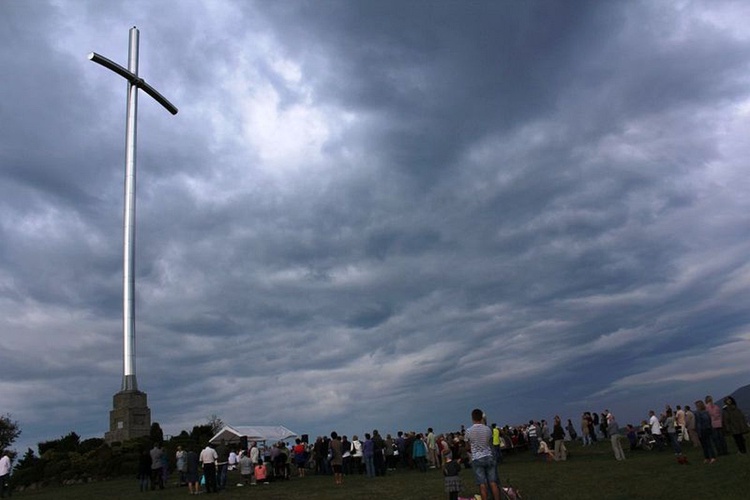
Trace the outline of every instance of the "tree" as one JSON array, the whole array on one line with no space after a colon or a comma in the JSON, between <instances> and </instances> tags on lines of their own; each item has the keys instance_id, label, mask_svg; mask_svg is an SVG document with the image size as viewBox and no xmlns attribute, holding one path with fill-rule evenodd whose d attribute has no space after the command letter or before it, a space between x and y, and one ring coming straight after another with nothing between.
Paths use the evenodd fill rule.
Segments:
<instances>
[{"instance_id":1,"label":"tree","mask_svg":"<svg viewBox=\"0 0 750 500\"><path fill-rule=\"evenodd\" d=\"M221 419L216 414L212 414L208 419L208 424L211 428L213 435L217 434L225 425Z\"/></svg>"},{"instance_id":2,"label":"tree","mask_svg":"<svg viewBox=\"0 0 750 500\"><path fill-rule=\"evenodd\" d=\"M211 426L207 424L204 425L194 426L190 435L193 441L200 447L205 446L209 441L216 433L213 432Z\"/></svg>"},{"instance_id":3,"label":"tree","mask_svg":"<svg viewBox=\"0 0 750 500\"><path fill-rule=\"evenodd\" d=\"M47 451L51 450L62 453L73 452L77 451L80 443L80 436L72 430L70 433L64 436L59 439L38 443L38 448L40 455L44 455Z\"/></svg>"},{"instance_id":4,"label":"tree","mask_svg":"<svg viewBox=\"0 0 750 500\"><path fill-rule=\"evenodd\" d=\"M37 464L39 460L39 458L35 456L34 452L31 448L27 448L27 451L21 459L16 465L16 469L30 468Z\"/></svg>"},{"instance_id":5,"label":"tree","mask_svg":"<svg viewBox=\"0 0 750 500\"><path fill-rule=\"evenodd\" d=\"M153 443L157 443L161 444L164 440L163 432L158 422L155 422L151 424L149 436L152 442Z\"/></svg>"},{"instance_id":6,"label":"tree","mask_svg":"<svg viewBox=\"0 0 750 500\"><path fill-rule=\"evenodd\" d=\"M21 430L17 421L13 421L9 413L4 415L0 416L0 451L9 449L10 447L21 434Z\"/></svg>"}]
</instances>

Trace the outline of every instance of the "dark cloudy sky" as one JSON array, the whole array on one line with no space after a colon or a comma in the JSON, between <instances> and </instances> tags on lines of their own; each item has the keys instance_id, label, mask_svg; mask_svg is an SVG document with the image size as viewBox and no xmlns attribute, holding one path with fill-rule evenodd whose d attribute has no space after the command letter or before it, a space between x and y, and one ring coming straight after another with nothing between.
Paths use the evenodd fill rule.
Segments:
<instances>
[{"instance_id":1,"label":"dark cloudy sky","mask_svg":"<svg viewBox=\"0 0 750 500\"><path fill-rule=\"evenodd\" d=\"M2 0L0 12L0 413L9 413L22 425L21 448L75 431L85 437L103 436L122 374L122 227L126 81L86 58L92 50L126 66L129 28L140 29L140 75L181 110L173 117L143 92L139 97L136 295L138 387L148 393L152 417L170 435L204 422L214 413L230 424L282 424L300 433L457 429L477 405L499 424L612 409L623 423L642 419L648 410L728 393L750 381L750 28L750 4L743 1L525 1L144 1Z\"/></svg>"}]
</instances>

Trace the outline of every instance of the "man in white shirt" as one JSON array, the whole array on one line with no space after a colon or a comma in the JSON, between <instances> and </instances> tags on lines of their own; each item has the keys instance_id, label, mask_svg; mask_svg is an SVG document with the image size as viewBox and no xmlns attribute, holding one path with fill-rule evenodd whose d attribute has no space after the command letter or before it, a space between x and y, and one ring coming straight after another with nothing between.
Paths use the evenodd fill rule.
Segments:
<instances>
[{"instance_id":1,"label":"man in white shirt","mask_svg":"<svg viewBox=\"0 0 750 500\"><path fill-rule=\"evenodd\" d=\"M533 457L536 455L539 445L539 441L538 430L533 420L530 420L526 431L526 435L529 449Z\"/></svg>"},{"instance_id":2,"label":"man in white shirt","mask_svg":"<svg viewBox=\"0 0 750 500\"><path fill-rule=\"evenodd\" d=\"M10 478L11 466L10 455L8 451L4 451L0 460L0 498L5 498L6 488L10 496L10 489L8 483Z\"/></svg>"},{"instance_id":3,"label":"man in white shirt","mask_svg":"<svg viewBox=\"0 0 750 500\"><path fill-rule=\"evenodd\" d=\"M436 438L433 429L430 427L428 430L426 437L426 441L428 454L428 459L431 469L433 469L440 465L439 462L439 458L437 453Z\"/></svg>"},{"instance_id":4,"label":"man in white shirt","mask_svg":"<svg viewBox=\"0 0 750 500\"><path fill-rule=\"evenodd\" d=\"M652 436L653 436L656 443L657 448L660 452L662 450L664 445L663 438L661 430L661 424L659 420L656 416L654 410L649 410L649 424L651 431Z\"/></svg>"},{"instance_id":5,"label":"man in white shirt","mask_svg":"<svg viewBox=\"0 0 750 500\"><path fill-rule=\"evenodd\" d=\"M228 463L228 470L233 471L231 470L236 470L237 466L239 463L239 457L237 453L233 450L229 452Z\"/></svg>"},{"instance_id":6,"label":"man in white shirt","mask_svg":"<svg viewBox=\"0 0 750 500\"><path fill-rule=\"evenodd\" d=\"M203 471L205 479L205 484L207 493L217 493L216 463L218 459L218 453L208 444L205 449L202 450L199 456L199 460L203 467Z\"/></svg>"},{"instance_id":7,"label":"man in white shirt","mask_svg":"<svg viewBox=\"0 0 750 500\"><path fill-rule=\"evenodd\" d=\"M253 465L254 466L258 464L260 457L260 453L256 442L253 441L250 445L250 449L249 453L250 459ZM256 478L254 474L251 477L251 485L256 485Z\"/></svg>"}]
</instances>

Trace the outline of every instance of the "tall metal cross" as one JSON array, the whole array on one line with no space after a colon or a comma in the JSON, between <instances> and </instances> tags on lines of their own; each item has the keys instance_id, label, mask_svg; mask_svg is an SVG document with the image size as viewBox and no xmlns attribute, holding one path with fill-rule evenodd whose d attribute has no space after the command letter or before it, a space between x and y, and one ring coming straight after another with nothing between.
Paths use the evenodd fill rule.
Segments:
<instances>
[{"instance_id":1,"label":"tall metal cross","mask_svg":"<svg viewBox=\"0 0 750 500\"><path fill-rule=\"evenodd\" d=\"M100 55L93 52L88 55L88 59L99 64L123 77L128 81L126 127L125 182L123 257L123 372L122 391L138 391L135 369L135 283L133 271L135 258L135 228L136 152L137 104L138 90L141 89L153 98L173 115L177 114L178 109L151 86L138 76L138 56L139 30L134 26L129 32L129 53L127 69Z\"/></svg>"}]
</instances>

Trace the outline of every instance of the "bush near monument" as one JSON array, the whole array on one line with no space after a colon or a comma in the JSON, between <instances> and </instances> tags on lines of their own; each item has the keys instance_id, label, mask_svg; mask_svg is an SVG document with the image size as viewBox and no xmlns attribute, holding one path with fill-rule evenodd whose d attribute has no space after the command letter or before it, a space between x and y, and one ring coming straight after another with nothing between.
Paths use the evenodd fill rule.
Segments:
<instances>
[{"instance_id":1,"label":"bush near monument","mask_svg":"<svg viewBox=\"0 0 750 500\"><path fill-rule=\"evenodd\" d=\"M163 433L159 424L155 422L151 427L151 435L122 442L115 442L109 445L102 438L94 438L81 441L79 436L74 432L55 440L38 443L39 456L35 455L33 450L29 448L15 466L12 478L14 487L28 488L33 485L37 488L45 486L99 481L121 476L129 476L136 477L139 455L145 450L151 449L154 443L162 443L170 461L170 467L174 467L174 458L177 447L201 449L213 435L211 425L195 425L191 433L184 430L177 436L163 443Z\"/></svg>"},{"instance_id":2,"label":"bush near monument","mask_svg":"<svg viewBox=\"0 0 750 500\"><path fill-rule=\"evenodd\" d=\"M20 436L21 432L18 422L13 420L9 413L4 415L0 415L0 451L8 450L19 436Z\"/></svg>"}]
</instances>

